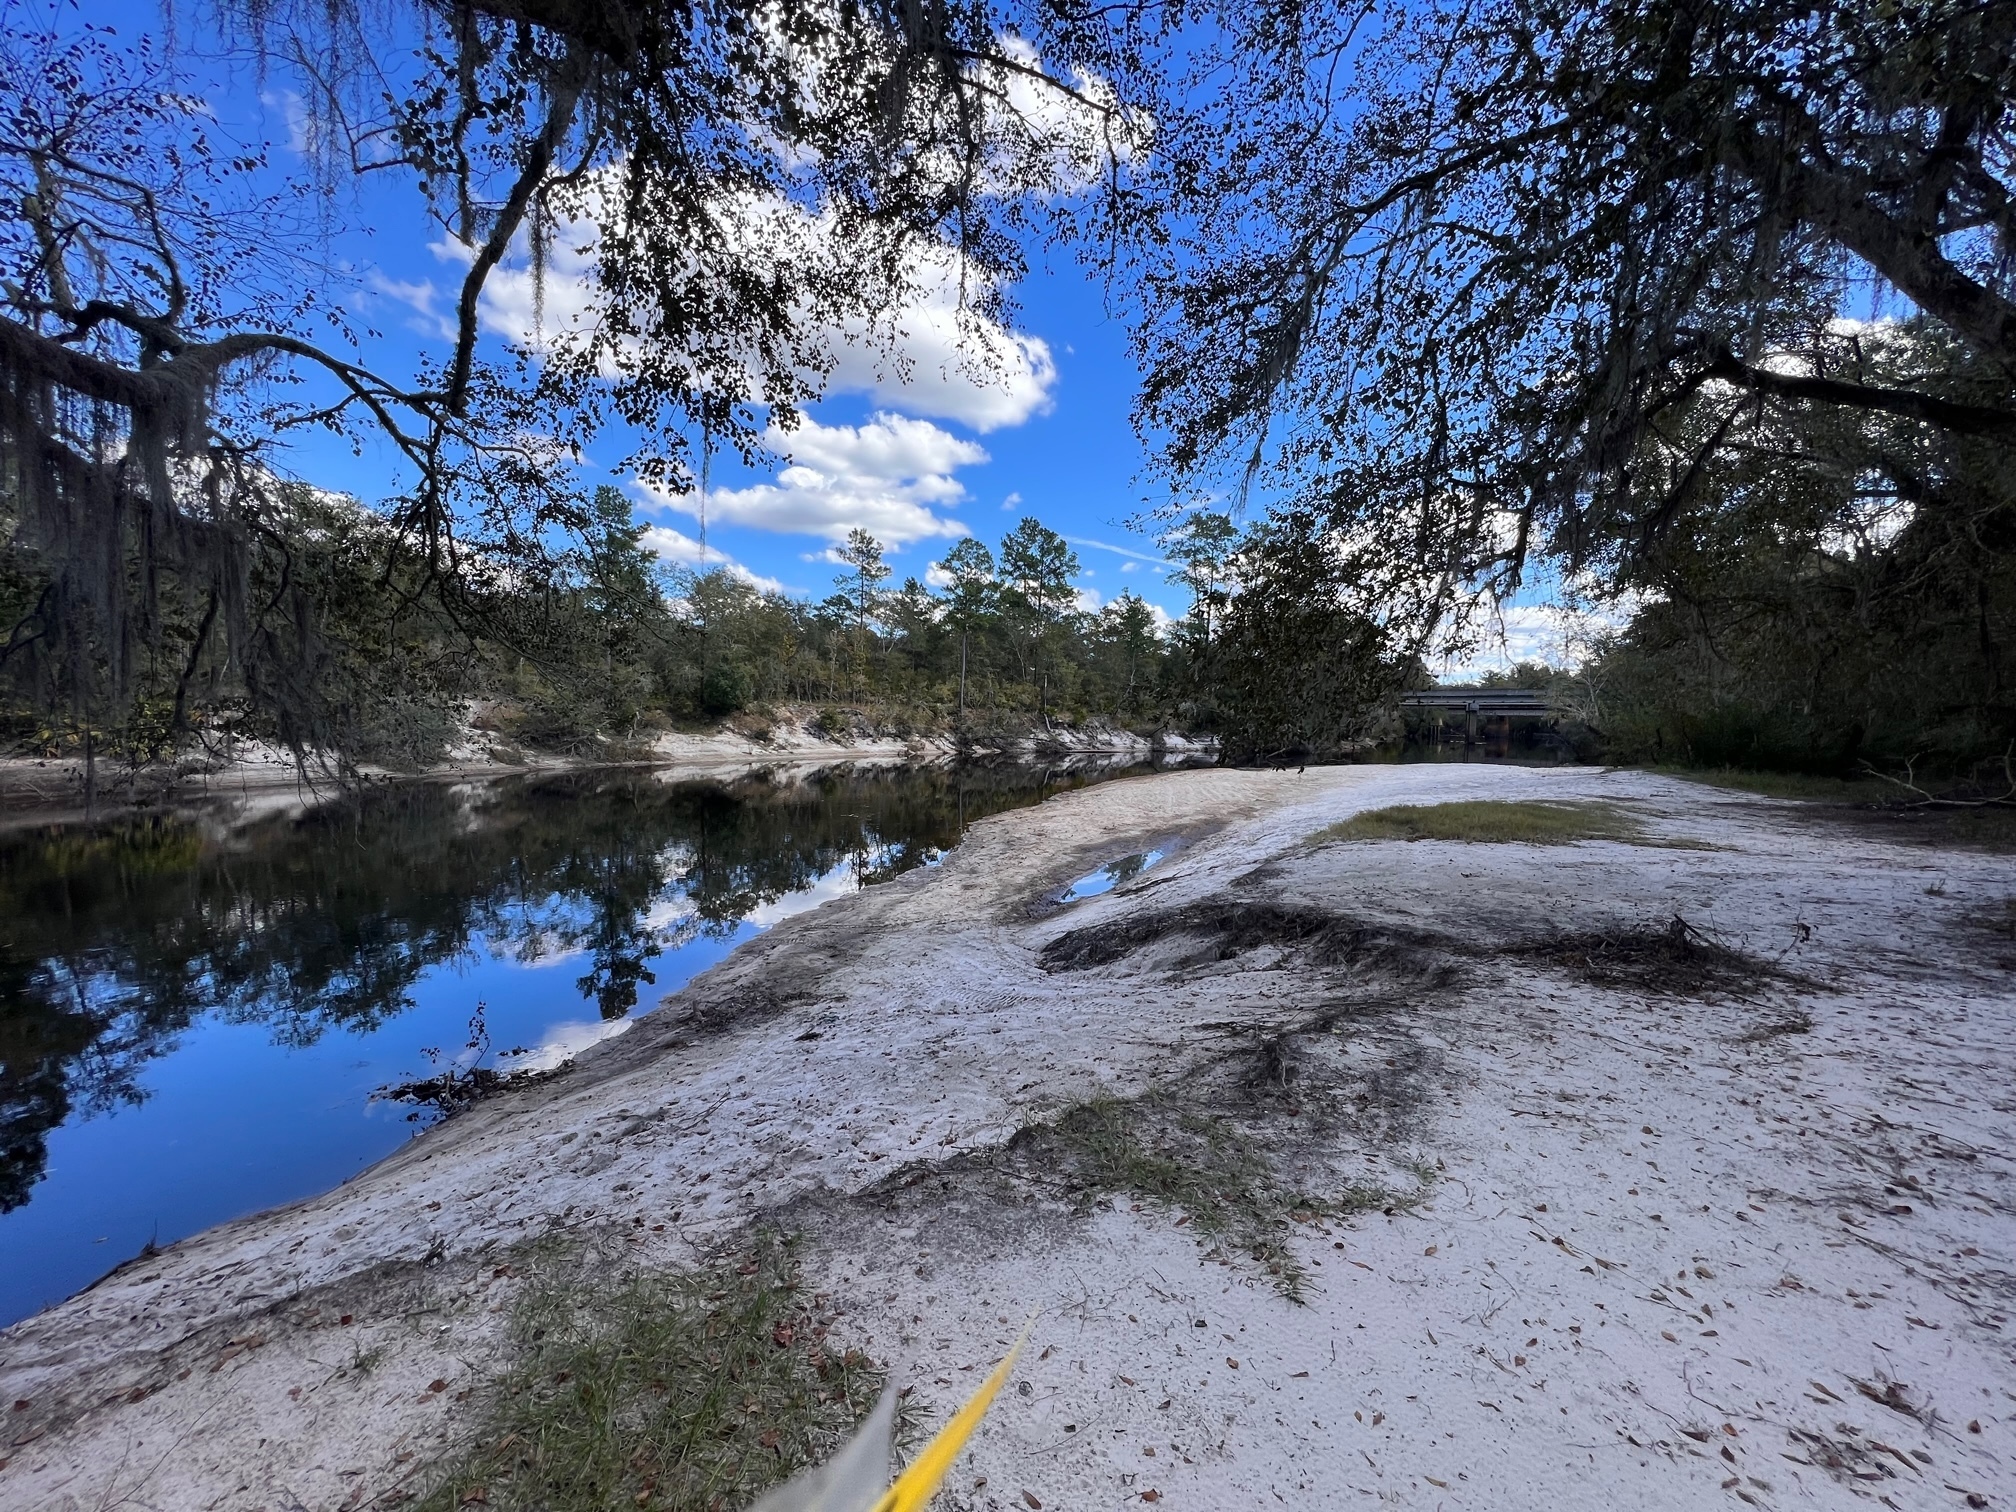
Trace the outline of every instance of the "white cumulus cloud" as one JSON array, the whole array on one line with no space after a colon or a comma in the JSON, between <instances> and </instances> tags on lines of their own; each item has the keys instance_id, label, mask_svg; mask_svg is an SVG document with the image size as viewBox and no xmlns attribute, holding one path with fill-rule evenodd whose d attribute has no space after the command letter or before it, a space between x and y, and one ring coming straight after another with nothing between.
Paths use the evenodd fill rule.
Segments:
<instances>
[{"instance_id":1,"label":"white cumulus cloud","mask_svg":"<svg viewBox=\"0 0 2016 1512\"><path fill-rule=\"evenodd\" d=\"M1544 603L1504 606L1492 612L1480 644L1465 660L1445 659L1434 672L1444 682L1462 682L1492 671L1504 671L1521 662L1538 662L1568 670L1578 669L1591 653L1598 637L1627 623L1632 606L1591 608L1574 604Z\"/></svg>"},{"instance_id":2,"label":"white cumulus cloud","mask_svg":"<svg viewBox=\"0 0 2016 1512\"><path fill-rule=\"evenodd\" d=\"M976 443L953 435L930 422L882 412L860 426L828 426L807 420L789 433L772 428L765 442L790 460L773 481L735 489L714 489L705 498L709 523L729 523L770 531L813 535L838 543L855 527L867 530L885 545L896 549L926 538L954 538L968 533L965 526L945 513L967 501L966 490L954 475L959 468L987 462L988 454ZM692 496L654 495L658 503L697 518L700 502Z\"/></svg>"},{"instance_id":3,"label":"white cumulus cloud","mask_svg":"<svg viewBox=\"0 0 2016 1512\"><path fill-rule=\"evenodd\" d=\"M408 326L428 338L452 342L455 335L454 325L441 307L442 294L432 280L399 281L375 270L366 275L365 287L369 293L386 297L406 306L414 313Z\"/></svg>"},{"instance_id":4,"label":"white cumulus cloud","mask_svg":"<svg viewBox=\"0 0 2016 1512\"><path fill-rule=\"evenodd\" d=\"M927 252L910 267L911 288L891 313L872 321L858 317L813 335L823 341L832 362L823 382L827 393L864 393L883 406L954 421L981 432L1021 424L1050 408L1058 371L1047 342L977 313L969 296L976 275L948 248ZM538 278L522 246L486 279L479 314L487 330L536 350L566 330L591 328L599 317L594 224L581 220L561 225ZM830 220L782 199L750 202L728 230L760 256L817 262L822 238L832 235ZM424 318L435 315L431 285L392 286L383 278L377 291L404 300ZM430 248L444 263L467 267L473 253L462 243L442 240Z\"/></svg>"},{"instance_id":5,"label":"white cumulus cloud","mask_svg":"<svg viewBox=\"0 0 2016 1512\"><path fill-rule=\"evenodd\" d=\"M698 540L670 527L649 525L641 534L640 544L665 562L702 571L724 569L733 576L765 592L784 593L787 589L779 580L757 574L738 561L711 547L704 549Z\"/></svg>"},{"instance_id":6,"label":"white cumulus cloud","mask_svg":"<svg viewBox=\"0 0 2016 1512\"><path fill-rule=\"evenodd\" d=\"M594 1045L629 1030L635 1021L627 1018L608 1021L564 1021L551 1026L539 1045L509 1059L508 1068L513 1072L551 1070L571 1060Z\"/></svg>"},{"instance_id":7,"label":"white cumulus cloud","mask_svg":"<svg viewBox=\"0 0 2016 1512\"><path fill-rule=\"evenodd\" d=\"M884 405L959 422L981 432L1019 425L1051 408L1057 373L1048 345L1040 337L1008 329L961 307L957 271L949 254L923 273L923 287L886 323L853 322L837 336L828 391L865 393Z\"/></svg>"}]
</instances>

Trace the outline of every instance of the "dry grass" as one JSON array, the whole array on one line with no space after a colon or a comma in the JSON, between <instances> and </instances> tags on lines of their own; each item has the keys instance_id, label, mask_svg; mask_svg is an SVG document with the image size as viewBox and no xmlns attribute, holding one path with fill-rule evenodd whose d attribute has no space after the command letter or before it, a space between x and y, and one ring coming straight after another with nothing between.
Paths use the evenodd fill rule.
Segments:
<instances>
[{"instance_id":1,"label":"dry grass","mask_svg":"<svg viewBox=\"0 0 2016 1512\"><path fill-rule=\"evenodd\" d=\"M802 1292L790 1244L765 1235L746 1253L713 1270L687 1274L639 1273L583 1280L576 1266L563 1262L531 1287L513 1322L518 1361L498 1385L476 1447L438 1471L414 1512L450 1512L476 1506L492 1512L629 1512L713 1512L746 1505L771 1484L830 1456L872 1404L882 1385L881 1373L860 1353L826 1346L826 1319Z\"/></svg>"},{"instance_id":2,"label":"dry grass","mask_svg":"<svg viewBox=\"0 0 2016 1512\"><path fill-rule=\"evenodd\" d=\"M1924 826L1933 837L1933 843L1956 849L1969 849L2001 854L2016 853L2016 808L1997 807L1936 810L1935 822Z\"/></svg>"},{"instance_id":3,"label":"dry grass","mask_svg":"<svg viewBox=\"0 0 2016 1512\"><path fill-rule=\"evenodd\" d=\"M1817 1023L1810 1013L1801 1010L1784 1014L1779 1017L1758 1024L1737 1037L1737 1042L1745 1044L1763 1044L1780 1037L1810 1033Z\"/></svg>"},{"instance_id":4,"label":"dry grass","mask_svg":"<svg viewBox=\"0 0 2016 1512\"><path fill-rule=\"evenodd\" d=\"M1791 812L1807 820L1835 830L1847 830L1882 842L1938 850L1974 851L1995 854L2016 854L2016 807L2005 805L1968 806L1908 804L1887 801L1881 804L1807 804Z\"/></svg>"},{"instance_id":5,"label":"dry grass","mask_svg":"<svg viewBox=\"0 0 2016 1512\"><path fill-rule=\"evenodd\" d=\"M1604 802L1584 802L1475 800L1428 805L1395 806L1363 812L1312 835L1311 842L1420 840L1555 845L1602 839L1650 844L1639 820Z\"/></svg>"},{"instance_id":6,"label":"dry grass","mask_svg":"<svg viewBox=\"0 0 2016 1512\"><path fill-rule=\"evenodd\" d=\"M1710 769L1659 766L1644 769L1663 775L1712 786L1770 797L1805 801L1843 803L1891 803L1899 797L1897 786L1871 776L1843 777L1790 772L1760 771L1727 767Z\"/></svg>"},{"instance_id":7,"label":"dry grass","mask_svg":"<svg viewBox=\"0 0 2016 1512\"><path fill-rule=\"evenodd\" d=\"M1180 1110L1169 1097L1153 1096L1135 1101L1101 1098L1074 1107L1050 1124L1025 1130L1018 1142L1056 1160L1082 1194L1125 1193L1184 1214L1200 1240L1249 1255L1266 1269L1279 1291L1291 1301L1302 1301L1308 1274L1288 1242L1292 1223L1372 1211L1395 1211L1415 1205L1420 1197L1373 1186L1355 1186L1328 1196L1314 1196L1286 1187L1260 1145L1228 1119Z\"/></svg>"}]
</instances>

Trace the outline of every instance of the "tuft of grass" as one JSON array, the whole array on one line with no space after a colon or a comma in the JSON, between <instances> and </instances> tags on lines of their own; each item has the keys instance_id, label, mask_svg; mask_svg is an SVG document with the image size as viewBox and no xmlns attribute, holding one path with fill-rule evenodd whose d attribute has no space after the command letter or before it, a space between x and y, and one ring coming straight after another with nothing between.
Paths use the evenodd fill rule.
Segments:
<instances>
[{"instance_id":1,"label":"tuft of grass","mask_svg":"<svg viewBox=\"0 0 2016 1512\"><path fill-rule=\"evenodd\" d=\"M1198 1239L1247 1254L1264 1266L1284 1298L1305 1301L1307 1272L1287 1241L1293 1223L1413 1207L1420 1199L1377 1186L1357 1185L1328 1196L1313 1196L1285 1186L1259 1144L1224 1118L1177 1110L1167 1097L1152 1096L1134 1101L1101 1097L1072 1108L1051 1124L1029 1132L1059 1156L1083 1192L1124 1193L1186 1214Z\"/></svg>"},{"instance_id":2,"label":"tuft of grass","mask_svg":"<svg viewBox=\"0 0 2016 1512\"><path fill-rule=\"evenodd\" d=\"M356 1348L346 1366L352 1373L360 1376L372 1374L383 1361L387 1350L382 1345L375 1345L369 1348Z\"/></svg>"},{"instance_id":3,"label":"tuft of grass","mask_svg":"<svg viewBox=\"0 0 2016 1512\"><path fill-rule=\"evenodd\" d=\"M1401 1166L1414 1176L1424 1190L1432 1185L1439 1179L1440 1171L1437 1165L1420 1156L1414 1156L1400 1162Z\"/></svg>"},{"instance_id":4,"label":"tuft of grass","mask_svg":"<svg viewBox=\"0 0 2016 1512\"><path fill-rule=\"evenodd\" d=\"M594 1512L636 1508L651 1512L713 1512L745 1505L772 1484L831 1455L872 1405L883 1375L858 1351L827 1348L825 1321L800 1291L799 1271L790 1244L766 1233L738 1259L699 1273L635 1273L599 1280L559 1274L534 1284L513 1316L516 1362L497 1386L476 1446L437 1472L414 1512L452 1512L477 1505L492 1512Z\"/></svg>"},{"instance_id":5,"label":"tuft of grass","mask_svg":"<svg viewBox=\"0 0 2016 1512\"><path fill-rule=\"evenodd\" d=\"M1474 800L1427 805L1404 805L1365 811L1312 835L1311 842L1349 841L1434 840L1485 843L1566 844L1589 840L1615 840L1646 843L1641 821L1604 802Z\"/></svg>"}]
</instances>

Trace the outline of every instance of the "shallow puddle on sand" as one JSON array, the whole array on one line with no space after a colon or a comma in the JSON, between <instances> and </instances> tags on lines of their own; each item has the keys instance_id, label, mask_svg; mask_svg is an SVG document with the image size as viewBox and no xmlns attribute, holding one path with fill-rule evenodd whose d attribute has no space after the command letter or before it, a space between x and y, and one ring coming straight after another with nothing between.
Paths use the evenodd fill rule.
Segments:
<instances>
[{"instance_id":1,"label":"shallow puddle on sand","mask_svg":"<svg viewBox=\"0 0 2016 1512\"><path fill-rule=\"evenodd\" d=\"M1164 858L1165 850L1154 847L1105 864L1073 882L1058 897L1059 904L1067 904L1104 894L1148 869Z\"/></svg>"}]
</instances>

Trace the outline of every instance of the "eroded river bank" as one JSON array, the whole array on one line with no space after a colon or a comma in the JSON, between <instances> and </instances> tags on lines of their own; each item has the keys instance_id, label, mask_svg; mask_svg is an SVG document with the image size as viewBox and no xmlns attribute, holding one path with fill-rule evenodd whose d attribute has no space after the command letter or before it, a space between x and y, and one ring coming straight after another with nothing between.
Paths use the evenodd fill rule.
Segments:
<instances>
[{"instance_id":1,"label":"eroded river bank","mask_svg":"<svg viewBox=\"0 0 2016 1512\"><path fill-rule=\"evenodd\" d=\"M1864 1494L1907 1508L2001 1503L2010 1493L2016 1052L2004 856L1903 844L1779 804L1637 773L1370 765L1281 774L1206 770L1102 784L980 821L945 859L777 922L549 1082L476 1105L328 1193L190 1237L0 1336L0 1393L11 1403L0 1507L315 1508L401 1505L492 1427L495 1392L524 1349L513 1312L555 1253L586 1276L689 1272L745 1250L758 1228L793 1234L825 1347L886 1366L935 1423L1034 1312L1031 1349L946 1495L951 1507L1470 1505L1486 1508L1838 1504ZM1367 810L1462 801L1598 805L1546 844L1398 837L1352 820ZM1068 903L1072 881L1155 851L1158 859Z\"/></svg>"}]
</instances>

